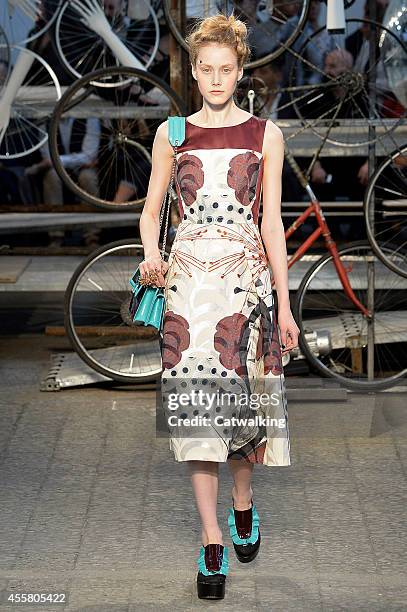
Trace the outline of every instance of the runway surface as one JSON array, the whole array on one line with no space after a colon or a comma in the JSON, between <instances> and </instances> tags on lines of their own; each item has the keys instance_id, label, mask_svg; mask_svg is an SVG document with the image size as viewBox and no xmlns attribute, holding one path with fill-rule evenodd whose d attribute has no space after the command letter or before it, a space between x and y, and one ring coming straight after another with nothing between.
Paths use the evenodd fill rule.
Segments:
<instances>
[{"instance_id":1,"label":"runway surface","mask_svg":"<svg viewBox=\"0 0 407 612\"><path fill-rule=\"evenodd\" d=\"M39 381L49 365L50 352L68 350L65 338L50 338L38 333L19 333L1 337L0 484L0 589L3 598L10 592L67 592L68 606L21 606L22 610L77 610L96 611L193 610L206 609L208 604L195 598L196 559L200 543L200 528L185 464L177 464L168 450L168 440L155 435L155 391L138 391L133 387L92 387L49 393L39 392ZM404 610L407 594L405 579L407 564L405 526L407 449L405 399L401 394L362 395L350 394L345 402L289 402L292 466L276 468L255 467L253 488L262 526L263 543L258 558L248 566L239 564L232 551L225 601L216 603L217 610L328 611L387 611ZM217 512L227 545L232 547L227 528L227 509L230 504L231 479L226 465L221 465L221 490ZM1 600L0 611L16 610Z\"/></svg>"}]
</instances>

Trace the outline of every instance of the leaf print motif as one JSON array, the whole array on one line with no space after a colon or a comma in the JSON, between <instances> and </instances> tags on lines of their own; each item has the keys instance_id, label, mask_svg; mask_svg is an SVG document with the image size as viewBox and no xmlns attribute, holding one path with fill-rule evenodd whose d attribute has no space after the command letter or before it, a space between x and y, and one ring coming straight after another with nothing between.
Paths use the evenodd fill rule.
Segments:
<instances>
[{"instance_id":1,"label":"leaf print motif","mask_svg":"<svg viewBox=\"0 0 407 612\"><path fill-rule=\"evenodd\" d=\"M247 372L247 367L246 363L242 363L241 353L242 343L242 338L246 331L248 320L246 316L240 313L235 313L232 315L224 318L218 321L214 338L214 348L218 351L220 363L228 370L234 370L238 376L244 376Z\"/></svg>"},{"instance_id":2,"label":"leaf print motif","mask_svg":"<svg viewBox=\"0 0 407 612\"><path fill-rule=\"evenodd\" d=\"M196 268L201 270L205 270L206 266L205 262L193 256L189 253L182 252L181 250L177 249L174 253L174 259L176 263L182 271L186 273L189 277L193 277L192 276L191 268Z\"/></svg>"},{"instance_id":3,"label":"leaf print motif","mask_svg":"<svg viewBox=\"0 0 407 612\"><path fill-rule=\"evenodd\" d=\"M177 179L185 204L188 206L192 205L196 200L197 192L203 185L204 181L204 173L202 169L203 164L200 158L188 153L184 153L179 158L177 166Z\"/></svg>"},{"instance_id":4,"label":"leaf print motif","mask_svg":"<svg viewBox=\"0 0 407 612\"><path fill-rule=\"evenodd\" d=\"M163 329L162 352L162 367L168 369L175 367L181 360L182 356L182 352L186 350L190 344L189 322L183 317L168 309L164 314Z\"/></svg>"},{"instance_id":5,"label":"leaf print motif","mask_svg":"<svg viewBox=\"0 0 407 612\"><path fill-rule=\"evenodd\" d=\"M229 168L227 176L227 182L228 186L234 189L236 198L242 205L249 206L255 197L260 164L258 157L251 151L246 152L235 156L229 161Z\"/></svg>"}]
</instances>

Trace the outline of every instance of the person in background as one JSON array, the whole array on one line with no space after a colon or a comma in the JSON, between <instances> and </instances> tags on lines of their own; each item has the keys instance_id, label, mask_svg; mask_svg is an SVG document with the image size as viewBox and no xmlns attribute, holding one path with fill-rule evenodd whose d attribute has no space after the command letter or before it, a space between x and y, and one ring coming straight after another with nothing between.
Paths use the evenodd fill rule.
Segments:
<instances>
[{"instance_id":1,"label":"person in background","mask_svg":"<svg viewBox=\"0 0 407 612\"><path fill-rule=\"evenodd\" d=\"M68 117L61 120L59 128L59 141L58 145L61 163L68 171L74 175L80 187L91 195L98 196L98 176L96 168L100 137L100 122L98 118L79 119ZM40 175L42 179L44 203L53 206L62 206L64 202L64 193L63 184L51 161L48 142L40 148L42 159L38 163L34 164L26 169L26 176ZM90 246L97 243L100 231L96 229L86 229L84 233L85 243ZM64 230L53 230L49 232L51 240L51 246L60 246L64 236Z\"/></svg>"},{"instance_id":2,"label":"person in background","mask_svg":"<svg viewBox=\"0 0 407 612\"><path fill-rule=\"evenodd\" d=\"M260 79L256 83L255 88L259 87L259 94L261 101L264 105L259 112L258 116L275 121L285 114L280 109L282 104L283 94L280 90L282 85L285 60L283 56L279 56L273 61L258 67L253 70L252 75L255 79ZM284 160L282 174L282 203L286 202L301 201L304 195L304 191L294 173L291 167L286 160ZM263 88L261 82L265 83Z\"/></svg>"},{"instance_id":3,"label":"person in background","mask_svg":"<svg viewBox=\"0 0 407 612\"><path fill-rule=\"evenodd\" d=\"M259 59L273 52L279 44L279 37L281 29L281 22L285 19L289 20L297 14L300 8L300 2L285 2L279 5L273 13L278 15L279 19L272 19L271 17L267 20L259 17L258 10L259 2L251 0L235 0L234 5L234 13L247 25L249 33L249 39L252 51L252 60Z\"/></svg>"},{"instance_id":4,"label":"person in background","mask_svg":"<svg viewBox=\"0 0 407 612\"><path fill-rule=\"evenodd\" d=\"M280 118L279 110L282 94L281 90L283 79L284 58L280 56L273 61L253 69L252 76L259 80L255 87L259 87L259 96L262 104L264 103L258 115L273 120ZM265 83L263 88L261 82Z\"/></svg>"},{"instance_id":5,"label":"person in background","mask_svg":"<svg viewBox=\"0 0 407 612\"><path fill-rule=\"evenodd\" d=\"M311 172L311 181L316 188L317 194L322 199L330 200L335 199L339 196L358 201L363 199L364 191L368 179L367 162L363 156L349 157L341 157L325 158L323 162L317 160ZM324 70L329 77L336 78L345 72L349 72L354 69L353 58L350 52L345 49L337 49L326 55ZM344 94L342 86L338 85L336 87L330 88L325 97L325 108L331 107L333 112L336 112L336 107ZM338 117L352 117L353 99L342 105ZM358 102L358 109L364 105L361 98ZM319 113L316 107L314 112Z\"/></svg>"},{"instance_id":6,"label":"person in background","mask_svg":"<svg viewBox=\"0 0 407 612\"><path fill-rule=\"evenodd\" d=\"M22 199L20 191L19 179L16 160L12 159L2 159L0 162L0 182L2 193L2 204L13 205L21 203ZM5 59L1 58L0 61L0 99L2 87L5 87L9 72L9 64ZM0 47L0 57L2 52Z\"/></svg>"},{"instance_id":7,"label":"person in background","mask_svg":"<svg viewBox=\"0 0 407 612\"><path fill-rule=\"evenodd\" d=\"M322 3L318 0L311 0L308 16L301 33L299 37L290 45L290 49L299 54L312 65L312 66L296 58L297 57L288 50L285 55L285 60L283 80L283 87L289 86L290 75L295 62L295 85L316 84L321 82L325 58L328 53L335 49L335 38L328 33L326 29L322 29L322 24L318 22ZM299 20L299 15L298 13L286 21L279 34L279 42L283 42L289 38L297 27ZM314 33L321 29L317 36ZM315 65L315 69L311 68Z\"/></svg>"},{"instance_id":8,"label":"person in background","mask_svg":"<svg viewBox=\"0 0 407 612\"><path fill-rule=\"evenodd\" d=\"M9 65L7 61L1 58L0 59L0 91L3 86L4 86L8 76Z\"/></svg>"},{"instance_id":9,"label":"person in background","mask_svg":"<svg viewBox=\"0 0 407 612\"><path fill-rule=\"evenodd\" d=\"M321 28L319 18L321 3L317 0L311 0L308 17L303 27L303 31L297 39L288 47L307 61L302 61L289 50L283 53L284 63L281 86L283 90L281 95L280 106L283 107L279 114L279 118L299 118L291 101L296 97L290 95L286 89L292 86L311 85L317 85L323 80L323 71L326 55L335 48L335 40L325 29L315 36L312 35ZM279 31L279 42L283 43L288 40L298 25L299 17L298 13L289 18ZM298 98L302 96L304 92L299 89Z\"/></svg>"},{"instance_id":10,"label":"person in background","mask_svg":"<svg viewBox=\"0 0 407 612\"><path fill-rule=\"evenodd\" d=\"M354 70L358 71L366 75L369 71L370 59L369 61L370 45L370 30L367 23L363 21L362 25L351 34L346 37L345 44L346 49L351 53L354 61ZM376 66L376 77L377 93L381 98L380 113L383 117L392 118L400 117L405 111L405 110L388 86L386 75L383 62L379 61ZM376 2L376 12L374 21L381 24L388 4L388 0L381 0ZM368 160L365 160L358 172L358 178L361 184L366 186L368 182L369 174ZM372 2L367 0L364 5L364 10L363 19L370 20L371 8ZM380 163L379 157L376 164ZM383 32L379 28L378 33ZM378 48L377 53L381 52Z\"/></svg>"}]
</instances>

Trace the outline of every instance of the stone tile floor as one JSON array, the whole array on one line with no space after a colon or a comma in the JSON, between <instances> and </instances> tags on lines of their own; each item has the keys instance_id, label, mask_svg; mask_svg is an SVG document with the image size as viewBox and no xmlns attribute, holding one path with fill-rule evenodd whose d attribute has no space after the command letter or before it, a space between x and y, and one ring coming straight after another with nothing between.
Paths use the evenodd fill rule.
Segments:
<instances>
[{"instance_id":1,"label":"stone tile floor","mask_svg":"<svg viewBox=\"0 0 407 612\"><path fill-rule=\"evenodd\" d=\"M155 392L126 387L91 387L51 393L39 392L39 381L48 368L50 351L66 350L65 341L35 334L2 337L0 352L2 367L0 375L0 611L73 610L104 612L163 610L198 610L213 606L222 611L270 610L274 612L303 611L407 611L406 481L407 435L406 397L401 394L349 394L347 402L289 402L292 466L276 468L255 467L253 487L262 525L263 542L259 557L249 566L237 564L227 529L227 509L230 503L231 481L226 464L220 466L219 518L231 556L226 598L220 602L204 602L195 597L196 559L200 543L200 528L185 464L175 463L166 439L155 437ZM67 605L9 605L4 598L10 592L67 592Z\"/></svg>"}]
</instances>

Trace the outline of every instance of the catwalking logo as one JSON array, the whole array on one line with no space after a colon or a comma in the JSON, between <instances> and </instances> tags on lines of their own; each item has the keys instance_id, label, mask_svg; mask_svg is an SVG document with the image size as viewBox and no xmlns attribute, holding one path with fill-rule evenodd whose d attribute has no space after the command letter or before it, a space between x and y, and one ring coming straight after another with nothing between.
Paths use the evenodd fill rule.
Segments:
<instances>
[{"instance_id":1,"label":"catwalking logo","mask_svg":"<svg viewBox=\"0 0 407 612\"><path fill-rule=\"evenodd\" d=\"M255 426L259 427L264 426L281 428L282 429L286 428L286 418L275 418L257 414L253 417L235 417L227 418L221 415L216 415L213 419L210 417L197 415L190 418L180 417L176 415L172 415L168 417L168 424L172 427L209 427L213 425L217 426L238 427L251 427Z\"/></svg>"},{"instance_id":2,"label":"catwalking logo","mask_svg":"<svg viewBox=\"0 0 407 612\"><path fill-rule=\"evenodd\" d=\"M226 438L234 435L245 440L260 439L268 436L287 437L287 418L285 408L285 400L282 392L280 379L271 377L259 377L256 381L244 380L234 376L227 377L223 375L215 378L202 368L202 375L189 378L179 377L164 378L162 382L162 389L157 389L160 408L157 412L158 430L164 434L169 433L172 437L181 439L196 438Z\"/></svg>"},{"instance_id":3,"label":"catwalking logo","mask_svg":"<svg viewBox=\"0 0 407 612\"><path fill-rule=\"evenodd\" d=\"M190 393L169 393L167 397L167 409L174 411L186 406L202 407L206 410L212 410L214 406L221 407L248 407L255 410L265 406L277 406L280 401L280 393L259 393L241 393L219 392L219 390L213 393L209 393L200 389L197 392L194 388Z\"/></svg>"}]
</instances>

